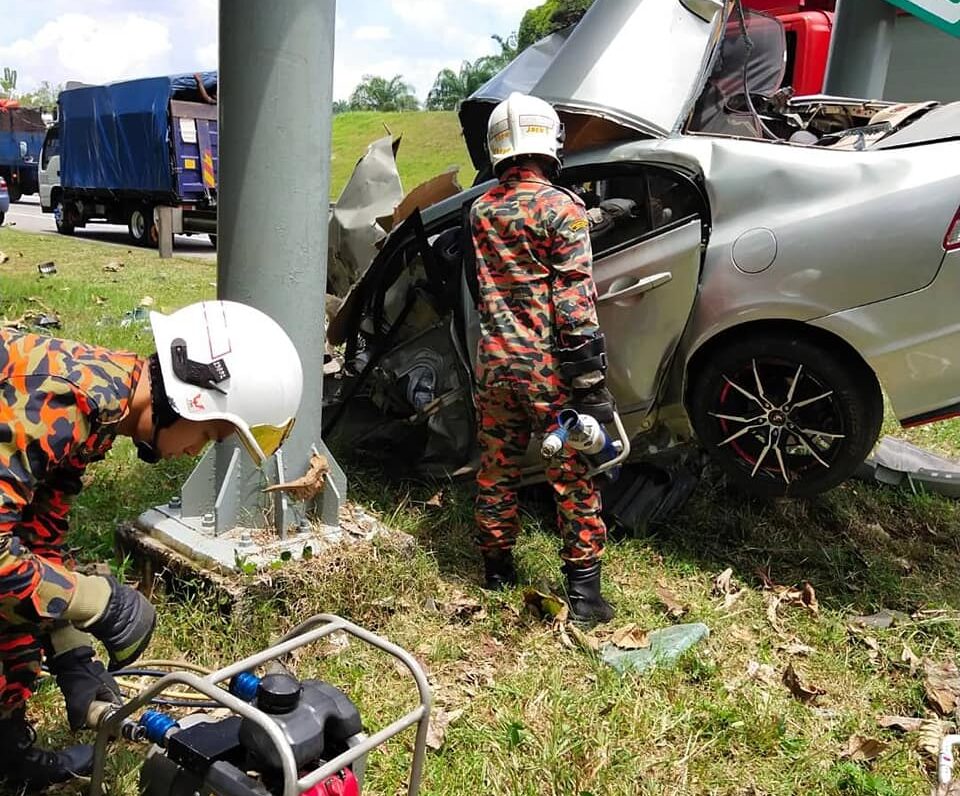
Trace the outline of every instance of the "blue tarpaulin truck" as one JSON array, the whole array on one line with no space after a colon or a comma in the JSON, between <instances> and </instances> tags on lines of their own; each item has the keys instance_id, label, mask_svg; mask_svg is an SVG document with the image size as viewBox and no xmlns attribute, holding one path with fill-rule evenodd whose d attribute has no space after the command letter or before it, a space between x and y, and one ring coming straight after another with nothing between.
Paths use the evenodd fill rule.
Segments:
<instances>
[{"instance_id":1,"label":"blue tarpaulin truck","mask_svg":"<svg viewBox=\"0 0 960 796\"><path fill-rule=\"evenodd\" d=\"M215 246L218 156L218 108L209 98L216 93L216 72L140 79L99 86L78 86L60 92L58 121L47 133L41 157L40 176L41 208L54 214L58 231L66 235L92 221L126 224L133 241L141 245L156 245L159 237L157 209L165 205L173 209L173 232L209 234Z\"/></svg>"},{"instance_id":2,"label":"blue tarpaulin truck","mask_svg":"<svg viewBox=\"0 0 960 796\"><path fill-rule=\"evenodd\" d=\"M13 103L1 103L0 108L0 176L6 180L11 203L18 201L21 195L36 193L38 188L38 165L41 147L47 129L39 109L31 108L22 108Z\"/></svg>"}]
</instances>

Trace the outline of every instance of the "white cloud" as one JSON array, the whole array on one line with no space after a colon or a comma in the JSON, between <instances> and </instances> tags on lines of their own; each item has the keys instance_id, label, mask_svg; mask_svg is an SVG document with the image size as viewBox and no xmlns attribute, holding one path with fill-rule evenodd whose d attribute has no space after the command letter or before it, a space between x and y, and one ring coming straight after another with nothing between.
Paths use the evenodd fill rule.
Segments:
<instances>
[{"instance_id":1,"label":"white cloud","mask_svg":"<svg viewBox=\"0 0 960 796\"><path fill-rule=\"evenodd\" d=\"M196 49L196 57L199 68L204 70L217 68L219 56L218 42L215 40L207 44L201 46Z\"/></svg>"},{"instance_id":2,"label":"white cloud","mask_svg":"<svg viewBox=\"0 0 960 796\"><path fill-rule=\"evenodd\" d=\"M414 26L425 28L435 28L445 22L448 18L449 3L444 0L391 0L390 5L393 12L397 17Z\"/></svg>"},{"instance_id":3,"label":"white cloud","mask_svg":"<svg viewBox=\"0 0 960 796\"><path fill-rule=\"evenodd\" d=\"M354 39L362 41L384 41L392 38L392 31L387 26L381 25L365 25L354 30L352 35Z\"/></svg>"},{"instance_id":4,"label":"white cloud","mask_svg":"<svg viewBox=\"0 0 960 796\"><path fill-rule=\"evenodd\" d=\"M17 64L20 74L18 88L27 92L44 80L56 83L72 80L95 83L108 82L164 72L165 60L172 48L169 27L162 21L135 14L95 18L84 14L70 13L47 22L31 36L0 47L0 62Z\"/></svg>"}]
</instances>

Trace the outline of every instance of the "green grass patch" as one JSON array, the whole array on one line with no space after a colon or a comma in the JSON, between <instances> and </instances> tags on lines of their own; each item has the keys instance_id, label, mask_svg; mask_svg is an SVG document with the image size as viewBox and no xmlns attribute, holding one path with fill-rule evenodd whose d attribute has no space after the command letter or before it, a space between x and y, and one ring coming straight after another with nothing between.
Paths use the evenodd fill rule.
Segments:
<instances>
[{"instance_id":1,"label":"green grass patch","mask_svg":"<svg viewBox=\"0 0 960 796\"><path fill-rule=\"evenodd\" d=\"M631 622L649 630L671 624L656 591L665 585L688 610L683 621L705 621L712 634L671 669L623 677L522 611L522 590L493 595L478 590L479 561L473 550L470 488L445 484L440 507L427 504L438 485L389 485L377 471L350 468L351 498L412 537L411 543L387 539L347 547L300 565L286 564L246 583L246 596L228 614L202 590L183 588L174 596L157 595L161 619L150 657L181 658L213 668L254 652L313 612L338 612L410 649L428 668L437 710L463 712L448 728L442 749L429 753L422 794L452 796L474 791L535 796L756 795L880 796L928 793L933 780L932 761L918 750L915 737L878 728L881 714L933 717L921 678L902 659L905 644L919 657L956 662L960 648L960 507L946 499L852 482L812 501L747 501L709 472L691 503L650 534L611 543L605 563L605 591L618 610L616 627ZM146 352L151 345L146 327L120 323L147 296L168 310L214 294L215 266L195 260L158 261L156 254L0 229L0 247L11 259L0 267L0 315L14 319L42 305L61 316L61 336ZM93 480L76 502L71 540L84 560L110 558L113 527L176 492L191 462L146 467L122 444L90 470ZM386 659L352 643L344 650L319 648L296 657L299 674L329 678L356 699L369 730L380 729L413 705L413 687ZM518 554L520 578L543 589L559 583L559 559L551 515L529 509ZM410 762L410 739L375 753L369 760L367 794L403 793ZM780 631L771 626L760 571L780 585L810 581L820 601L818 615L794 605L779 609ZM48 683L31 706L44 742L68 741L61 697ZM111 758L112 794L134 796L143 749L118 743ZM852 633L850 619L880 609L941 611L889 629ZM948 423L907 436L948 452L959 451L960 423ZM852 734L880 739L889 745L875 761L853 762L841 756ZM789 663L824 694L805 704L792 696L779 679ZM745 592L729 609L711 593L715 576L729 566ZM444 608L461 600L476 600L479 609L462 615ZM35 264L53 259L59 273L40 278ZM116 259L125 263L117 273L103 268ZM761 664L771 676L749 675ZM798 643L810 648L802 655L790 650Z\"/></svg>"},{"instance_id":2,"label":"green grass patch","mask_svg":"<svg viewBox=\"0 0 960 796\"><path fill-rule=\"evenodd\" d=\"M404 190L408 192L421 183L454 166L460 167L459 182L464 187L471 185L476 172L473 167L460 131L459 120L454 112L433 112L385 113L366 111L338 114L333 120L332 146L331 199L337 199L358 161L371 143L389 133L402 139L397 157L398 168Z\"/></svg>"}]
</instances>

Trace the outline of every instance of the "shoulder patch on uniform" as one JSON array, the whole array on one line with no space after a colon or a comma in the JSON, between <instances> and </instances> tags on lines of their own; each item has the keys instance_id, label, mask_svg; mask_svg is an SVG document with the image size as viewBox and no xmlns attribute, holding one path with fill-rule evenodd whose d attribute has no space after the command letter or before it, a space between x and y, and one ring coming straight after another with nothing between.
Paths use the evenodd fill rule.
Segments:
<instances>
[{"instance_id":1,"label":"shoulder patch on uniform","mask_svg":"<svg viewBox=\"0 0 960 796\"><path fill-rule=\"evenodd\" d=\"M589 221L585 218L578 218L571 223L569 228L573 231L576 232L580 231L589 227Z\"/></svg>"}]
</instances>

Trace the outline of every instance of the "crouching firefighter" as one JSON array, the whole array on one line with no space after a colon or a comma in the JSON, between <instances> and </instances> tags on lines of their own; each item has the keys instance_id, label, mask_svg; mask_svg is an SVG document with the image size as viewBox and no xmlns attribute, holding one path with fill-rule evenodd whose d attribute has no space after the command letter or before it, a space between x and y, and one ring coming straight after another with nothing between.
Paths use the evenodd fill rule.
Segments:
<instances>
[{"instance_id":1,"label":"crouching firefighter","mask_svg":"<svg viewBox=\"0 0 960 796\"><path fill-rule=\"evenodd\" d=\"M485 562L485 587L496 590L517 583L512 553L519 531L517 491L521 476L521 462L533 434L549 429L560 409L569 406L604 423L612 420L616 405L605 385L606 355L596 313L589 226L582 200L551 182L559 174L562 127L554 108L538 98L515 93L493 110L488 125L487 144L493 170L499 182L473 204L470 218L479 286L480 337L477 362L480 463L476 509L477 540ZM546 474L556 502L569 604L573 618L585 622L609 620L614 611L601 595L601 558L606 536L599 493L587 475L589 464L569 448L551 462Z\"/></svg>"},{"instance_id":2,"label":"crouching firefighter","mask_svg":"<svg viewBox=\"0 0 960 796\"><path fill-rule=\"evenodd\" d=\"M0 571L0 778L12 786L34 790L91 773L93 753L91 745L76 745L56 752L39 747L25 710L44 657L65 698L70 728L81 729L93 700L118 700L119 692L110 672L130 665L145 651L156 623L155 609L141 593L111 577L83 575L73 570L67 546L68 516L71 498L80 491L86 465L103 458L118 436L131 437L144 461L199 453L207 444L235 433L258 464L277 449L291 429L302 392L302 366L293 344L279 325L258 310L237 303L214 301L191 305L168 316L150 313L156 353L144 360L137 355L41 336L0 329ZM108 668L95 658L92 639L100 640L108 653Z\"/></svg>"}]
</instances>

